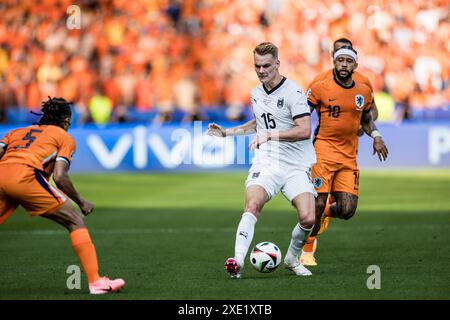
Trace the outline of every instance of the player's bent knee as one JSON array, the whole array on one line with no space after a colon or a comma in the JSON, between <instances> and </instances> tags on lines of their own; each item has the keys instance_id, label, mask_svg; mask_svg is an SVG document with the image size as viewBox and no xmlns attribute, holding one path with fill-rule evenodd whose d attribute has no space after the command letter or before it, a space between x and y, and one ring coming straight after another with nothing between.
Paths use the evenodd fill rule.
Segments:
<instances>
[{"instance_id":1,"label":"player's bent knee","mask_svg":"<svg viewBox=\"0 0 450 320\"><path fill-rule=\"evenodd\" d=\"M314 214L314 212L310 212L310 213L305 215L300 218L300 224L305 227L308 228L312 227L315 223L316 222L316 218Z\"/></svg>"},{"instance_id":2,"label":"player's bent knee","mask_svg":"<svg viewBox=\"0 0 450 320\"><path fill-rule=\"evenodd\" d=\"M355 208L351 206L340 206L342 207L338 207L337 214L338 212L338 217L345 220L348 220L353 217L356 212L356 208Z\"/></svg>"},{"instance_id":3,"label":"player's bent knee","mask_svg":"<svg viewBox=\"0 0 450 320\"><path fill-rule=\"evenodd\" d=\"M246 205L245 211L248 212L252 213L256 216L258 216L260 211L261 211L263 204L257 201L248 201Z\"/></svg>"},{"instance_id":4,"label":"player's bent knee","mask_svg":"<svg viewBox=\"0 0 450 320\"><path fill-rule=\"evenodd\" d=\"M69 222L69 224L68 228L70 232L81 228L86 228L86 226L84 222L84 220L79 214L75 212L75 214L72 220L72 221Z\"/></svg>"},{"instance_id":5,"label":"player's bent knee","mask_svg":"<svg viewBox=\"0 0 450 320\"><path fill-rule=\"evenodd\" d=\"M86 227L84 222L84 218L77 212L70 202L66 202L61 208L60 210L52 215L56 219L53 219L62 225L70 232L74 231L74 230Z\"/></svg>"},{"instance_id":6,"label":"player's bent knee","mask_svg":"<svg viewBox=\"0 0 450 320\"><path fill-rule=\"evenodd\" d=\"M345 220L348 220L352 218L356 212L356 210L347 210L349 211L345 211L341 213L341 218Z\"/></svg>"}]
</instances>

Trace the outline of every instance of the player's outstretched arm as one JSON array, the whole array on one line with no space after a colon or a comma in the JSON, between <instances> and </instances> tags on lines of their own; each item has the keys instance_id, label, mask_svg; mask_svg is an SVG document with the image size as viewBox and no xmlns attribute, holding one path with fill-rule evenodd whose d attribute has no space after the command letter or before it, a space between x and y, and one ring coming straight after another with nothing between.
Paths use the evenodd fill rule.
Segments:
<instances>
[{"instance_id":1,"label":"player's outstretched arm","mask_svg":"<svg viewBox=\"0 0 450 320\"><path fill-rule=\"evenodd\" d=\"M365 133L373 138L373 154L377 153L379 160L382 161L387 159L388 150L383 140L381 135L376 126L373 120L372 115L371 109L370 109L363 112L361 120L361 126Z\"/></svg>"},{"instance_id":2,"label":"player's outstretched arm","mask_svg":"<svg viewBox=\"0 0 450 320\"><path fill-rule=\"evenodd\" d=\"M228 129L226 129L219 125L214 123L210 123L208 126L208 134L220 137L222 137L240 135L246 135L251 134L256 132L256 119L252 119L242 125L233 127Z\"/></svg>"},{"instance_id":3,"label":"player's outstretched arm","mask_svg":"<svg viewBox=\"0 0 450 320\"><path fill-rule=\"evenodd\" d=\"M305 116L294 120L295 125L293 128L283 131L271 131L262 133L255 136L251 143L249 145L249 149L253 150L258 148L264 143L270 140L274 140L292 142L310 139L311 137L311 116Z\"/></svg>"},{"instance_id":4,"label":"player's outstretched arm","mask_svg":"<svg viewBox=\"0 0 450 320\"><path fill-rule=\"evenodd\" d=\"M69 165L64 161L56 161L55 166L53 173L53 179L58 187L71 199L77 204L84 215L87 215L92 212L94 208L93 204L83 199L79 193L76 190L68 174L69 169Z\"/></svg>"}]
</instances>

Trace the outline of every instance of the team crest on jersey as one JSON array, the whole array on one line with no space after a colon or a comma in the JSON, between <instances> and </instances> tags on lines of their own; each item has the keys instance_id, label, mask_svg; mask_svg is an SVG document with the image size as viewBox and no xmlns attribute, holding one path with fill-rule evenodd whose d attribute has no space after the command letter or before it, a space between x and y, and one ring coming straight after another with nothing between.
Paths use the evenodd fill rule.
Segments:
<instances>
[{"instance_id":1,"label":"team crest on jersey","mask_svg":"<svg viewBox=\"0 0 450 320\"><path fill-rule=\"evenodd\" d=\"M321 178L317 177L314 180L314 186L316 189L321 187L323 184L323 182Z\"/></svg>"},{"instance_id":2,"label":"team crest on jersey","mask_svg":"<svg viewBox=\"0 0 450 320\"><path fill-rule=\"evenodd\" d=\"M359 111L361 111L364 105L364 96L359 94L355 96L356 109Z\"/></svg>"},{"instance_id":3,"label":"team crest on jersey","mask_svg":"<svg viewBox=\"0 0 450 320\"><path fill-rule=\"evenodd\" d=\"M277 103L277 107L281 109L283 107L284 103L284 98L279 98L281 99L278 99Z\"/></svg>"}]
</instances>

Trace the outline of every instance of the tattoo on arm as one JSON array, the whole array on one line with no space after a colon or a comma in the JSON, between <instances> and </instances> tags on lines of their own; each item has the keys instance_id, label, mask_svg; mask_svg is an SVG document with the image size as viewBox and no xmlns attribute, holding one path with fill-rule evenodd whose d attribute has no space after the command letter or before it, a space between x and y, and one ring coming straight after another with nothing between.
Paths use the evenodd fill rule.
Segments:
<instances>
[{"instance_id":1,"label":"tattoo on arm","mask_svg":"<svg viewBox=\"0 0 450 320\"><path fill-rule=\"evenodd\" d=\"M363 113L361 119L361 126L363 130L367 135L371 136L371 133L375 130L377 130L377 128L373 120L371 110L373 109L368 109L370 110L363 111Z\"/></svg>"}]
</instances>

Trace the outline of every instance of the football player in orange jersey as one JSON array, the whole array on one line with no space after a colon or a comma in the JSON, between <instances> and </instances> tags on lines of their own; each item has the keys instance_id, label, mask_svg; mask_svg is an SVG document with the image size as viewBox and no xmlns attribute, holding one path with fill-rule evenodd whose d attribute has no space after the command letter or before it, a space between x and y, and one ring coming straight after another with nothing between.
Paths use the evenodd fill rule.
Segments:
<instances>
[{"instance_id":1,"label":"football player in orange jersey","mask_svg":"<svg viewBox=\"0 0 450 320\"><path fill-rule=\"evenodd\" d=\"M69 198L77 204L84 215L90 214L94 208L93 204L81 197L75 188L68 174L69 169L76 146L74 139L67 133L71 120L71 104L62 98L50 98L41 105L42 116L38 124L10 131L0 141L0 206L0 225L14 212L18 205L22 206L33 216L38 216L52 220L61 225L68 230L73 249L79 258L88 280L90 294L103 294L117 291L124 286L125 282L121 279L111 280L105 277L99 277L97 255L82 216L73 207ZM54 165L53 177L56 187L47 180L51 177L46 170Z\"/></svg>"},{"instance_id":2,"label":"football player in orange jersey","mask_svg":"<svg viewBox=\"0 0 450 320\"><path fill-rule=\"evenodd\" d=\"M341 38L334 41L333 45L333 49L331 53L331 56L333 60L334 53L342 47L347 46L353 47L352 43L349 39L345 38ZM358 71L354 71L352 77L356 82L360 82L368 86L373 93L373 87L369 79ZM319 74L315 77L311 83L322 80L328 78L332 78L333 76L334 69L330 69ZM378 111L374 98L372 101L372 106L371 111L373 120L376 121L378 117ZM359 137L364 134L362 128L358 133Z\"/></svg>"},{"instance_id":3,"label":"football player in orange jersey","mask_svg":"<svg viewBox=\"0 0 450 320\"><path fill-rule=\"evenodd\" d=\"M303 249L300 261L306 265L313 266L317 265L314 255L317 248L317 236L310 236L307 241ZM331 193L329 195L328 200L326 205L324 214L322 216L320 229L317 235L321 235L328 228L331 218L329 208L335 201ZM334 41L331 55L332 59L335 52L344 46L353 46L352 42L346 38L341 38ZM373 93L373 88L369 79L357 71L353 71L352 78L357 82L367 85ZM309 87L310 87L312 83L326 79L332 79L334 75L334 69L330 69L317 75L311 83ZM378 110L374 99L372 99L372 105L371 110L373 121L377 120L378 116ZM362 136L364 132L361 125L358 132L358 136Z\"/></svg>"},{"instance_id":4,"label":"football player in orange jersey","mask_svg":"<svg viewBox=\"0 0 450 320\"><path fill-rule=\"evenodd\" d=\"M356 161L359 128L374 138L374 155L376 152L381 162L386 159L388 151L372 118L372 108L373 92L369 86L352 78L357 65L357 53L351 46L343 46L334 52L334 68L330 77L323 77L312 83L308 91L308 101L311 107L316 109L319 119L319 123L316 129L314 144L317 156L317 162L313 167L313 177L316 189L319 194L316 200L316 224L300 258L302 264L312 266L317 264L314 255L316 240L316 236L319 232L324 211L326 215L347 219L351 218L356 210L359 192L359 172ZM326 208L327 200L330 192L336 202Z\"/></svg>"}]
</instances>

